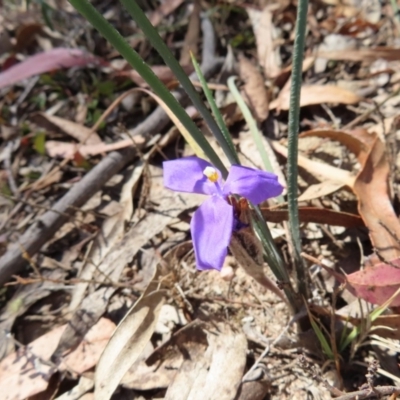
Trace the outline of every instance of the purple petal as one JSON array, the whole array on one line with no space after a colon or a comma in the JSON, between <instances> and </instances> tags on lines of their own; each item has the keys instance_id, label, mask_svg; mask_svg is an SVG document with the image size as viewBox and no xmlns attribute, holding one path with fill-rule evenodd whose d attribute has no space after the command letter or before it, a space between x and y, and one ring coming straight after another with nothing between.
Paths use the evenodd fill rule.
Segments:
<instances>
[{"instance_id":1,"label":"purple petal","mask_svg":"<svg viewBox=\"0 0 400 400\"><path fill-rule=\"evenodd\" d=\"M213 167L210 163L203 159L196 157L187 157L179 159L163 162L163 166L164 186L172 190L177 191L211 195L218 192L216 184L222 185L222 181L220 178L219 183L211 183L203 173L206 167ZM219 176L222 177L221 173L217 170Z\"/></svg>"},{"instance_id":2,"label":"purple petal","mask_svg":"<svg viewBox=\"0 0 400 400\"><path fill-rule=\"evenodd\" d=\"M249 200L256 205L268 199L269 198L277 196L281 194L283 190L283 186L279 183L276 175L272 173L241 166L233 165L230 169L229 175L223 189L224 195L233 194L237 194Z\"/></svg>"},{"instance_id":3,"label":"purple petal","mask_svg":"<svg viewBox=\"0 0 400 400\"><path fill-rule=\"evenodd\" d=\"M233 207L220 197L216 196L212 196L205 201L195 212L191 221L191 231L194 247L197 269L201 270L214 269L221 270L226 255L233 229Z\"/></svg>"}]
</instances>

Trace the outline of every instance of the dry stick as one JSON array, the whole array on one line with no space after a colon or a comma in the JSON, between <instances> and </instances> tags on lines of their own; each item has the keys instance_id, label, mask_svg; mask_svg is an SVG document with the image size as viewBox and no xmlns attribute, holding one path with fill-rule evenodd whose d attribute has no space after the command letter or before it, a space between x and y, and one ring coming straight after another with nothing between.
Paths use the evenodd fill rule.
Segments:
<instances>
[{"instance_id":1,"label":"dry stick","mask_svg":"<svg viewBox=\"0 0 400 400\"><path fill-rule=\"evenodd\" d=\"M27 265L27 261L23 258L22 249L31 257L36 254L47 241L51 239L54 235L73 214L77 208L82 206L98 191L103 187L108 180L116 174L126 165L131 162L136 153L135 148L128 148L110 153L66 193L53 207L32 224L24 234L19 238L17 243L12 244L0 259L0 285L6 283L12 276L17 274ZM210 21L205 17L202 21L203 40L202 71L205 76L210 76L221 65L221 60L215 58L215 42L214 31ZM133 130L132 135L142 135L147 138L163 130L171 120L159 105L147 119L140 124ZM177 91L174 96L183 104L187 103L187 96L181 91Z\"/></svg>"}]
</instances>

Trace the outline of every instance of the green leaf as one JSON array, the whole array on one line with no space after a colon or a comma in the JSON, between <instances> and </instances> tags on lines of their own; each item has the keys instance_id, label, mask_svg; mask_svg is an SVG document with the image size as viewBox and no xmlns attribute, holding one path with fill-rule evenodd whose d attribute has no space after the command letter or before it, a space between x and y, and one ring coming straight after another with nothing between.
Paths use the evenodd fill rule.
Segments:
<instances>
[{"instance_id":1,"label":"green leaf","mask_svg":"<svg viewBox=\"0 0 400 400\"><path fill-rule=\"evenodd\" d=\"M226 179L227 174L227 170L222 162L214 150L196 125L172 94L159 79L152 70L139 55L120 34L93 6L88 0L69 0L72 5L84 16L129 63L139 74L146 82L154 92L158 96L162 99L190 133L195 140L210 160L221 172Z\"/></svg>"},{"instance_id":2,"label":"green leaf","mask_svg":"<svg viewBox=\"0 0 400 400\"><path fill-rule=\"evenodd\" d=\"M231 150L232 154L234 154L236 159L235 164L241 165L230 134L221 114L217 106L209 88L205 79L201 71L200 67L192 53L190 53L192 62L202 87L204 93L210 106L217 123L223 135L226 142L229 146Z\"/></svg>"},{"instance_id":3,"label":"green leaf","mask_svg":"<svg viewBox=\"0 0 400 400\"><path fill-rule=\"evenodd\" d=\"M46 136L46 135L43 131L39 132L34 136L33 145L34 150L36 150L39 154L44 155L46 154L45 144Z\"/></svg>"},{"instance_id":4,"label":"green leaf","mask_svg":"<svg viewBox=\"0 0 400 400\"><path fill-rule=\"evenodd\" d=\"M147 38L163 59L167 66L171 69L197 109L202 116L209 128L216 138L232 165L233 164L237 163L237 155L235 151L233 151L211 114L204 103L187 75L179 63L148 19L135 0L120 0L132 17L142 30Z\"/></svg>"}]
</instances>

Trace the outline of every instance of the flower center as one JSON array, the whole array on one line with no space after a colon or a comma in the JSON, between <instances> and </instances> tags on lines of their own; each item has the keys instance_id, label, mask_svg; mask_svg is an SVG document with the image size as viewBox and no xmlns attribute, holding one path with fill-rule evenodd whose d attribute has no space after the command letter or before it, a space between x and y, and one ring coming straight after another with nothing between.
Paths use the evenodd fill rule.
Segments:
<instances>
[{"instance_id":1,"label":"flower center","mask_svg":"<svg viewBox=\"0 0 400 400\"><path fill-rule=\"evenodd\" d=\"M215 168L211 167L212 166L208 166L204 169L203 173L208 179L210 181L214 183L216 183L218 180L218 173Z\"/></svg>"}]
</instances>

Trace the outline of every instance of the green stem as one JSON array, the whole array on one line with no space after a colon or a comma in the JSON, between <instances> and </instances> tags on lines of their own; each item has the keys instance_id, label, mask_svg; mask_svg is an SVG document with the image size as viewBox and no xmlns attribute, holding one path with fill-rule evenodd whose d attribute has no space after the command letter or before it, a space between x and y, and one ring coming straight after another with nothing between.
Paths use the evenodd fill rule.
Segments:
<instances>
[{"instance_id":1,"label":"green stem","mask_svg":"<svg viewBox=\"0 0 400 400\"><path fill-rule=\"evenodd\" d=\"M124 58L139 74L147 83L157 96L162 99L190 133L194 139L199 145L210 160L222 173L226 177L227 171L221 160L199 129L176 99L154 73L152 70L139 55L120 34L116 29L112 27L106 19L86 0L68 0L73 6L89 23L103 35L106 39Z\"/></svg>"},{"instance_id":2,"label":"green stem","mask_svg":"<svg viewBox=\"0 0 400 400\"><path fill-rule=\"evenodd\" d=\"M295 265L297 277L298 291L303 297L308 298L308 278L306 268L300 255L301 251L301 245L297 197L298 193L298 139L299 127L300 105L300 99L302 80L302 70L303 56L305 44L305 37L307 21L308 0L298 0L298 6L295 33L294 49L293 53L292 78L290 96L289 121L288 124L288 163L287 167L288 189L288 205L290 230L294 248Z\"/></svg>"}]
</instances>

